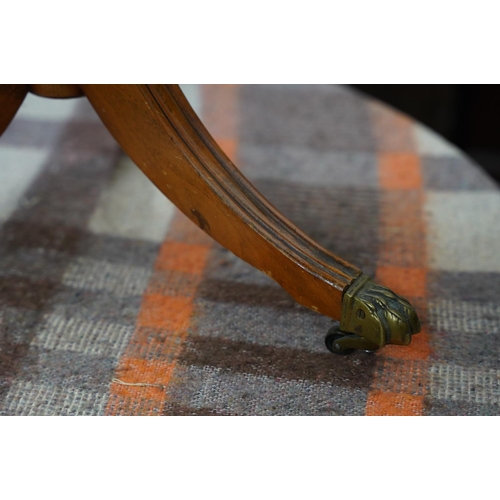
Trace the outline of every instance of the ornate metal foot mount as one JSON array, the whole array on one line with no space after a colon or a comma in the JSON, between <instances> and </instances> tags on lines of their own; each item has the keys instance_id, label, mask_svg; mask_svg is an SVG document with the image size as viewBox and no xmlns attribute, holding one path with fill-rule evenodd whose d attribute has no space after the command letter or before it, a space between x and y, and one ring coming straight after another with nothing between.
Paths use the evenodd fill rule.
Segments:
<instances>
[{"instance_id":1,"label":"ornate metal foot mount","mask_svg":"<svg viewBox=\"0 0 500 500\"><path fill-rule=\"evenodd\" d=\"M413 334L419 333L421 327L418 317L414 309L407 300L397 295L389 289L375 283L367 275L360 275L349 287L344 293L342 304L342 315L339 327L335 327L329 330L324 343L330 351L337 354L348 354L357 349L373 351L388 344L409 345Z\"/></svg>"}]
</instances>

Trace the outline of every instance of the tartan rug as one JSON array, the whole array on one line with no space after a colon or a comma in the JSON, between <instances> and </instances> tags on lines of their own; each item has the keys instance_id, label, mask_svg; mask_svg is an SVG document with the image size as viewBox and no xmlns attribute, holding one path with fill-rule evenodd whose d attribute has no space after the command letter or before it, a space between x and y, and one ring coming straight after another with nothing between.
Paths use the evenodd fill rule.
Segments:
<instances>
[{"instance_id":1,"label":"tartan rug","mask_svg":"<svg viewBox=\"0 0 500 500\"><path fill-rule=\"evenodd\" d=\"M413 302L424 325L409 347L387 346L373 354L331 355L324 346L324 337L333 321L298 305L277 284L211 240L168 202L122 152L85 99L58 101L29 96L0 141L0 415L500 415L500 193L495 183L455 147L403 114L345 87L329 86L183 86L187 96L223 149L274 205L316 241Z\"/></svg>"}]
</instances>

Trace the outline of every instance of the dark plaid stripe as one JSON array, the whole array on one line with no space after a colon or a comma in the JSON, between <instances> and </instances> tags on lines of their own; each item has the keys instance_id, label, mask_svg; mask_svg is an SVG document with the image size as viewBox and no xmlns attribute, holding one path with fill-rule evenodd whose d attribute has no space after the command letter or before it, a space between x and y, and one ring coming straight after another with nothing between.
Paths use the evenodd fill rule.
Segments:
<instances>
[{"instance_id":1,"label":"dark plaid stripe","mask_svg":"<svg viewBox=\"0 0 500 500\"><path fill-rule=\"evenodd\" d=\"M0 302L2 306L2 330L0 338L0 349L3 354L1 408L3 414L65 413L64 408L58 406L57 401L68 403L71 411L95 414L96 399L103 398L114 368L115 360L100 356L88 356L71 350L45 349L36 345L44 327L57 312L78 300L74 292L68 298L62 283L65 271L78 253L79 246L84 239L86 226L112 167L116 160L117 147L107 131L98 123L36 123L29 124L20 119L3 139L10 145L22 144L26 147L50 147L52 151L40 173L23 196L30 203L20 204L0 231L0 252L2 256L0 283ZM17 323L19 316L28 310L27 320ZM49 395L54 398L49 410L46 405ZM45 144L52 139L56 141L52 144ZM34 134L26 133L29 128Z\"/></svg>"},{"instance_id":2,"label":"dark plaid stripe","mask_svg":"<svg viewBox=\"0 0 500 500\"><path fill-rule=\"evenodd\" d=\"M337 387L346 387L364 390L372 377L372 373L376 362L376 357L365 353L360 353L351 357L338 357L332 359L328 352L309 352L303 349L297 349L241 342L213 337L208 338L191 335L185 343L179 361L184 364L195 366L211 366L235 373L245 373L264 376L282 380L295 380L327 383Z\"/></svg>"}]
</instances>

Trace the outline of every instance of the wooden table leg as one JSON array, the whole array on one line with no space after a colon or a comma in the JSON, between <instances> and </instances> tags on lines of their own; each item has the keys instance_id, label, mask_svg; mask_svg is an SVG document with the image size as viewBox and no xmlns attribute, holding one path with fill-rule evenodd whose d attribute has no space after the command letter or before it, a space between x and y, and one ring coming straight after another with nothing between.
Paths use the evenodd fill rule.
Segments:
<instances>
[{"instance_id":1,"label":"wooden table leg","mask_svg":"<svg viewBox=\"0 0 500 500\"><path fill-rule=\"evenodd\" d=\"M100 117L124 150L165 195L198 226L213 238L236 255L274 279L299 303L329 317L340 320L340 330L331 332L327 339L327 346L332 352L345 353L353 348L374 349L387 343L410 344L412 334L421 330L418 317L409 303L386 288L375 284L358 269L320 246L296 227L267 201L230 161L205 128L177 85L82 85L82 89Z\"/></svg>"},{"instance_id":2,"label":"wooden table leg","mask_svg":"<svg viewBox=\"0 0 500 500\"><path fill-rule=\"evenodd\" d=\"M244 260L273 278L300 303L323 314L340 318L343 291L361 274L360 270L326 251L293 225L268 202L259 193L231 162L212 138L187 102L178 86L158 85L84 85L83 89L98 114L125 151L166 196L185 214L210 236Z\"/></svg>"},{"instance_id":3,"label":"wooden table leg","mask_svg":"<svg viewBox=\"0 0 500 500\"><path fill-rule=\"evenodd\" d=\"M323 248L296 227L264 198L230 161L207 131L177 85L21 85L17 86L0 86L0 132L5 129L19 107L28 90L47 97L65 98L86 95L99 116L124 150L165 195L185 214L206 233L236 255L274 279L299 303L315 311L340 321L340 329L329 332L326 343L331 352L346 353L355 348L372 350L389 343L408 345L412 335L420 330L419 318L409 303L386 288L375 284L357 268Z\"/></svg>"},{"instance_id":4,"label":"wooden table leg","mask_svg":"<svg viewBox=\"0 0 500 500\"><path fill-rule=\"evenodd\" d=\"M22 103L28 91L27 85L10 85L2 84L0 87L0 136L2 135L14 117Z\"/></svg>"}]
</instances>

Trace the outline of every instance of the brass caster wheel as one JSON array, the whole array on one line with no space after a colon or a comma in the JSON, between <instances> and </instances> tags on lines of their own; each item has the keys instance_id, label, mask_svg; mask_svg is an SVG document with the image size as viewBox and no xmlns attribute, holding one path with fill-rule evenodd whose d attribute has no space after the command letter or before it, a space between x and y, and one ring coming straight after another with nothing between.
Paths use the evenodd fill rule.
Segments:
<instances>
[{"instance_id":1,"label":"brass caster wheel","mask_svg":"<svg viewBox=\"0 0 500 500\"><path fill-rule=\"evenodd\" d=\"M343 332L338 326L333 326L328 332L325 339L325 344L329 351L335 354L345 355L350 354L356 350L361 350L369 353L373 352L379 348L378 345L358 335L352 334L347 332Z\"/></svg>"},{"instance_id":2,"label":"brass caster wheel","mask_svg":"<svg viewBox=\"0 0 500 500\"><path fill-rule=\"evenodd\" d=\"M335 354L346 355L350 354L356 350L352 348L347 348L343 347L339 340L343 339L347 335L340 331L339 327L333 326L328 332L325 338L325 344L329 351Z\"/></svg>"}]
</instances>

